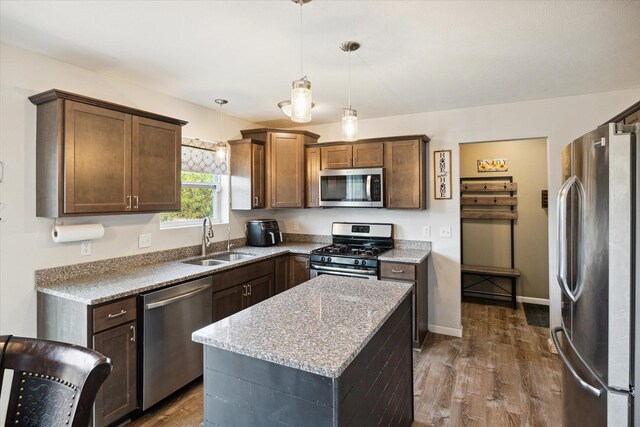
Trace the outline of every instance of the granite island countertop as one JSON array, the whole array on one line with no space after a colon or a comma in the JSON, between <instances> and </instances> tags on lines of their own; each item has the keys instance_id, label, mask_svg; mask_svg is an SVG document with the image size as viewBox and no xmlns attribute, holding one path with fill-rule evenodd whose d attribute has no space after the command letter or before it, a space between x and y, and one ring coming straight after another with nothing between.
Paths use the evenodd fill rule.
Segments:
<instances>
[{"instance_id":1,"label":"granite island countertop","mask_svg":"<svg viewBox=\"0 0 640 427\"><path fill-rule=\"evenodd\" d=\"M332 378L338 378L410 292L412 284L384 281L375 281L326 275L322 275L199 330L192 334L193 341L206 345Z\"/></svg>"},{"instance_id":2,"label":"granite island countertop","mask_svg":"<svg viewBox=\"0 0 640 427\"><path fill-rule=\"evenodd\" d=\"M53 283L42 283L35 286L37 291L89 305L94 305L129 296L185 281L199 278L219 272L284 254L309 254L311 250L327 245L324 243L293 243L267 247L256 247L244 246L233 250L233 252L256 255L249 259L230 262L213 266L203 266L184 263L185 259L159 263L139 267L117 270L94 275L87 275ZM187 260L212 257L216 253L212 253L204 257L187 258Z\"/></svg>"}]
</instances>

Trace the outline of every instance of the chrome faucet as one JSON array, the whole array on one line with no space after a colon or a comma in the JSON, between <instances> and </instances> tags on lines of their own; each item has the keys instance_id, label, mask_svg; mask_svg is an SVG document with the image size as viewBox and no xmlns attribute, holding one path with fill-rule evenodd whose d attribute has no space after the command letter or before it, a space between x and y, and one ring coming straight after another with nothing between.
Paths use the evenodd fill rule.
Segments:
<instances>
[{"instance_id":1,"label":"chrome faucet","mask_svg":"<svg viewBox=\"0 0 640 427\"><path fill-rule=\"evenodd\" d=\"M231 231L231 227L229 224L227 232L228 240L227 250L230 254L231 253L231 249L233 245L233 244L230 243Z\"/></svg>"},{"instance_id":2,"label":"chrome faucet","mask_svg":"<svg viewBox=\"0 0 640 427\"><path fill-rule=\"evenodd\" d=\"M202 241L202 256L205 256L207 248L211 245L211 240L214 236L214 232L209 217L205 217L203 222Z\"/></svg>"}]
</instances>

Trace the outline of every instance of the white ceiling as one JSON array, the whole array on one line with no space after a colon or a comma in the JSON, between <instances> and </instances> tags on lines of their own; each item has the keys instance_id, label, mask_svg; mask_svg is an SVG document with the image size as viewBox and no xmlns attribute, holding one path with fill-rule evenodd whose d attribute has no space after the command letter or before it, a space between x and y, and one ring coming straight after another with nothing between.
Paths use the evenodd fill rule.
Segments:
<instances>
[{"instance_id":1,"label":"white ceiling","mask_svg":"<svg viewBox=\"0 0 640 427\"><path fill-rule=\"evenodd\" d=\"M337 47L345 40L358 40L363 46L352 57L352 102L361 119L640 87L640 1L341 1L315 0L303 7L304 33L304 71L312 82L315 107L312 124L338 121L347 101L347 55ZM226 113L269 126L291 126L275 105L289 96L291 81L300 77L299 36L299 7L288 0L250 1L0 1L0 40L70 63L205 106L214 107L213 98L228 98Z\"/></svg>"}]
</instances>

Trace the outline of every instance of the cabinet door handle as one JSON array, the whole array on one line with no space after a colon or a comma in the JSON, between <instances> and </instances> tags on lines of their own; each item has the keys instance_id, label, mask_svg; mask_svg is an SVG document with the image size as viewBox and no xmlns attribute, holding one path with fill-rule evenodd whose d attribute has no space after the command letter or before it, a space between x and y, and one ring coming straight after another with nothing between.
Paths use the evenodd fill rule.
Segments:
<instances>
[{"instance_id":1,"label":"cabinet door handle","mask_svg":"<svg viewBox=\"0 0 640 427\"><path fill-rule=\"evenodd\" d=\"M243 297L247 296L247 286L245 285L243 285L243 291L242 295Z\"/></svg>"},{"instance_id":2,"label":"cabinet door handle","mask_svg":"<svg viewBox=\"0 0 640 427\"><path fill-rule=\"evenodd\" d=\"M119 317L127 313L127 311L123 309L118 313L112 313L108 314L108 318L111 319Z\"/></svg>"},{"instance_id":3,"label":"cabinet door handle","mask_svg":"<svg viewBox=\"0 0 640 427\"><path fill-rule=\"evenodd\" d=\"M136 340L136 329L134 325L131 325L130 328L132 332L132 337L130 339L131 342L135 342Z\"/></svg>"},{"instance_id":4,"label":"cabinet door handle","mask_svg":"<svg viewBox=\"0 0 640 427\"><path fill-rule=\"evenodd\" d=\"M257 196L255 197L254 198L254 206L256 206L257 207L259 203L259 200Z\"/></svg>"},{"instance_id":5,"label":"cabinet door handle","mask_svg":"<svg viewBox=\"0 0 640 427\"><path fill-rule=\"evenodd\" d=\"M275 205L276 203L276 199L274 195L272 198L272 204Z\"/></svg>"},{"instance_id":6,"label":"cabinet door handle","mask_svg":"<svg viewBox=\"0 0 640 427\"><path fill-rule=\"evenodd\" d=\"M135 195L137 196L134 196L134 203L135 201L134 208L136 210L138 210L139 206L139 196Z\"/></svg>"},{"instance_id":7,"label":"cabinet door handle","mask_svg":"<svg viewBox=\"0 0 640 427\"><path fill-rule=\"evenodd\" d=\"M307 259L305 263L306 269L309 269L310 267L310 259Z\"/></svg>"},{"instance_id":8,"label":"cabinet door handle","mask_svg":"<svg viewBox=\"0 0 640 427\"><path fill-rule=\"evenodd\" d=\"M126 210L131 210L132 203L132 199L130 195L127 195L126 198Z\"/></svg>"},{"instance_id":9,"label":"cabinet door handle","mask_svg":"<svg viewBox=\"0 0 640 427\"><path fill-rule=\"evenodd\" d=\"M248 289L248 295L251 295L252 287L252 285L247 285Z\"/></svg>"},{"instance_id":10,"label":"cabinet door handle","mask_svg":"<svg viewBox=\"0 0 640 427\"><path fill-rule=\"evenodd\" d=\"M398 270L394 269L392 269L392 273L402 273L405 271L402 269Z\"/></svg>"}]
</instances>

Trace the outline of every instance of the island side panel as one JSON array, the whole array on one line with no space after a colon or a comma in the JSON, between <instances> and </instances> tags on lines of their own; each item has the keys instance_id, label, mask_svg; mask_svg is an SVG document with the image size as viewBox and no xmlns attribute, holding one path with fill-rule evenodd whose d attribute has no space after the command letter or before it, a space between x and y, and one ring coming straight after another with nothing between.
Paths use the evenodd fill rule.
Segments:
<instances>
[{"instance_id":1,"label":"island side panel","mask_svg":"<svg viewBox=\"0 0 640 427\"><path fill-rule=\"evenodd\" d=\"M293 425L316 426L327 426L333 424L333 399L334 379L288 367L221 349L205 345L204 400L204 417L206 426L226 425L243 426L289 426Z\"/></svg>"},{"instance_id":2,"label":"island side panel","mask_svg":"<svg viewBox=\"0 0 640 427\"><path fill-rule=\"evenodd\" d=\"M411 335L412 325L412 306L411 296L409 294L338 379L336 386L337 418L333 425L345 426L378 425L410 426L413 419L413 384L412 339Z\"/></svg>"}]
</instances>

